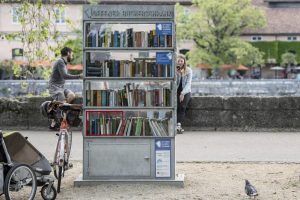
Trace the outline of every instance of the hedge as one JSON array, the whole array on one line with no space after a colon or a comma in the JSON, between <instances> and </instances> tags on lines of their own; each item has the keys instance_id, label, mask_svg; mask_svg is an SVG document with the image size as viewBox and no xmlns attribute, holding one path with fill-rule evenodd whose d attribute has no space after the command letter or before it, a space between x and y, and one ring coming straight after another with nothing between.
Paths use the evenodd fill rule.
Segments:
<instances>
[{"instance_id":1,"label":"hedge","mask_svg":"<svg viewBox=\"0 0 300 200\"><path fill-rule=\"evenodd\" d=\"M268 58L275 58L277 62L277 63L281 63L281 55L287 52L288 51L293 51L296 53L297 57L297 62L300 63L300 42L296 42L278 41L272 41L270 42L262 41L260 42L251 42L251 44L255 47L256 47L261 51L265 53L264 58L267 61Z\"/></svg>"}]
</instances>

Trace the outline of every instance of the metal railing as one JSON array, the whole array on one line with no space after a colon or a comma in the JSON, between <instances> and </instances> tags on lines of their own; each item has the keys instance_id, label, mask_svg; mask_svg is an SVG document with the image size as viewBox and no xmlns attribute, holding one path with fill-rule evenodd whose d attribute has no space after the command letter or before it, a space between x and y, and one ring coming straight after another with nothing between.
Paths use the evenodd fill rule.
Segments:
<instances>
[{"instance_id":1,"label":"metal railing","mask_svg":"<svg viewBox=\"0 0 300 200\"><path fill-rule=\"evenodd\" d=\"M300 96L300 81L293 79L273 79L261 80L245 79L243 80L210 80L196 81L192 83L192 95L195 96Z\"/></svg>"},{"instance_id":2,"label":"metal railing","mask_svg":"<svg viewBox=\"0 0 300 200\"><path fill-rule=\"evenodd\" d=\"M40 95L46 95L48 91L48 81L46 80L0 80L0 97L9 97L24 96L31 95L35 96ZM83 83L82 80L67 80L65 84L65 88L67 88L71 90L77 94L82 94L83 87Z\"/></svg>"},{"instance_id":3,"label":"metal railing","mask_svg":"<svg viewBox=\"0 0 300 200\"><path fill-rule=\"evenodd\" d=\"M192 96L300 96L300 81L293 79L271 79L261 80L246 79L242 80L210 80L192 81ZM0 97L11 97L31 95L43 95L47 94L48 81L44 80L0 80ZM73 91L77 94L81 95L83 88L83 84L82 80L67 80L64 87Z\"/></svg>"}]
</instances>

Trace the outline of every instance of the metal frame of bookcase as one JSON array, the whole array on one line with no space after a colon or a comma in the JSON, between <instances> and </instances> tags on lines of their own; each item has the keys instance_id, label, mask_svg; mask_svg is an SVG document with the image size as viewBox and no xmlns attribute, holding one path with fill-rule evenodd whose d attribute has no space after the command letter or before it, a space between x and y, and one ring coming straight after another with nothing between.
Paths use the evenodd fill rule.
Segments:
<instances>
[{"instance_id":1,"label":"metal frame of bookcase","mask_svg":"<svg viewBox=\"0 0 300 200\"><path fill-rule=\"evenodd\" d=\"M83 11L83 36L84 88L83 100L84 107L83 126L83 175L79 176L74 182L74 186L89 185L93 185L103 183L119 182L150 183L162 183L173 184L183 186L184 179L184 175L175 173L175 167L176 163L175 156L175 144L177 108L176 77L175 65L176 59L175 9L174 4L150 4L146 5L138 4L131 5L110 5L84 6ZM93 81L119 81L117 80L128 81L171 81L171 107L115 107L111 108L107 107L90 107L86 106L86 82ZM111 51L129 52L133 51L164 52L173 52L173 57L171 69L172 77L134 77L130 78L126 77L86 77L86 52L106 52ZM87 126L86 121L86 113L90 111L98 111L102 112L115 111L172 111L173 132L171 136L164 137L146 136L96 136L86 135L86 130ZM127 48L119 47L104 48L100 47L86 47L86 23L90 22L109 24L147 24L168 23L172 23L172 48L168 47L157 47L143 48L131 47ZM171 17L161 17L154 21L152 17L136 18L130 17L125 19L120 17L100 16L102 12L114 11L114 13L122 14L123 9L136 11L141 10L145 13L150 10L161 12L165 10L172 12ZM156 159L158 146L166 141L169 146L169 153L170 176L164 177L158 177L156 174ZM119 167L115 166L118 161L130 163L137 168L132 171L126 171L130 166ZM147 160L147 164L139 166L141 159ZM129 154L124 155L124 151ZM119 172L114 174L115 170Z\"/></svg>"}]
</instances>

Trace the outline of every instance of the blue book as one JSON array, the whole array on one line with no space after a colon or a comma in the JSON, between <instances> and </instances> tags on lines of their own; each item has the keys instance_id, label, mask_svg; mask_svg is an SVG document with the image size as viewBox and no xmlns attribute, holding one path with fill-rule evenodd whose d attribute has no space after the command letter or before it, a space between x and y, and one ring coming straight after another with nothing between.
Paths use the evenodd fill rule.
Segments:
<instances>
[{"instance_id":1,"label":"blue book","mask_svg":"<svg viewBox=\"0 0 300 200\"><path fill-rule=\"evenodd\" d=\"M114 62L113 73L113 77L119 77L120 73L120 61L115 60Z\"/></svg>"},{"instance_id":2,"label":"blue book","mask_svg":"<svg viewBox=\"0 0 300 200\"><path fill-rule=\"evenodd\" d=\"M113 45L114 43L114 47L120 47L120 36L119 31L114 31L113 40L114 40Z\"/></svg>"},{"instance_id":3,"label":"blue book","mask_svg":"<svg viewBox=\"0 0 300 200\"><path fill-rule=\"evenodd\" d=\"M92 121L92 130L91 134L96 134L96 122L94 118Z\"/></svg>"},{"instance_id":4,"label":"blue book","mask_svg":"<svg viewBox=\"0 0 300 200\"><path fill-rule=\"evenodd\" d=\"M163 35L159 35L159 47L165 47L165 36Z\"/></svg>"},{"instance_id":5,"label":"blue book","mask_svg":"<svg viewBox=\"0 0 300 200\"><path fill-rule=\"evenodd\" d=\"M152 78L153 77L158 77L158 66L156 64L152 64L151 71Z\"/></svg>"},{"instance_id":6,"label":"blue book","mask_svg":"<svg viewBox=\"0 0 300 200\"><path fill-rule=\"evenodd\" d=\"M102 90L101 93L101 97L102 103L101 101L101 106L106 106L107 105L106 101L106 97L107 93L105 90Z\"/></svg>"},{"instance_id":7,"label":"blue book","mask_svg":"<svg viewBox=\"0 0 300 200\"><path fill-rule=\"evenodd\" d=\"M159 41L158 35L154 35L154 43L153 47L158 47L158 39Z\"/></svg>"}]
</instances>

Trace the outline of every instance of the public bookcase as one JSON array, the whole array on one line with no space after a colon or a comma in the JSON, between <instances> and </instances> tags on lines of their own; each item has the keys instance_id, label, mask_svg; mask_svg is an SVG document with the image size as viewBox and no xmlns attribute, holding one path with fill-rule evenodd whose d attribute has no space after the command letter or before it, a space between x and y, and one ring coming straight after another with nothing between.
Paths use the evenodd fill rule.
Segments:
<instances>
[{"instance_id":1,"label":"public bookcase","mask_svg":"<svg viewBox=\"0 0 300 200\"><path fill-rule=\"evenodd\" d=\"M153 4L149 5L139 4L131 5L119 4L102 4L104 5L83 6L83 29L84 95L83 162L83 176L76 181L74 185L110 181L154 181L183 183L184 175L175 175L175 168L176 99L175 65L176 61L176 42L174 13L174 5Z\"/></svg>"}]
</instances>

